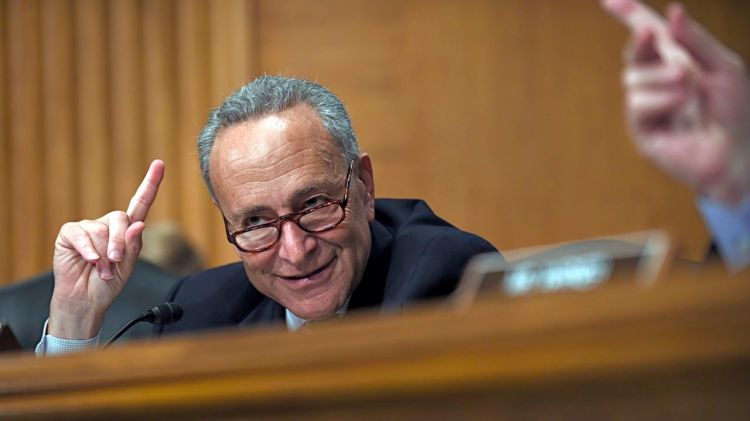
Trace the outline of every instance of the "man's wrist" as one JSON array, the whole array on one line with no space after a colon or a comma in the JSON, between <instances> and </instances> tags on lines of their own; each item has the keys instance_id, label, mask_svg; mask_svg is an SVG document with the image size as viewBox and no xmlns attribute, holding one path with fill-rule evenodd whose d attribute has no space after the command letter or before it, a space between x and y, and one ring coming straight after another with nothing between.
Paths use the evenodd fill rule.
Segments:
<instances>
[{"instance_id":1,"label":"man's wrist","mask_svg":"<svg viewBox=\"0 0 750 421\"><path fill-rule=\"evenodd\" d=\"M741 204L747 202L750 198L750 170L747 175L748 180L738 180L734 182L726 182L721 184L706 188L699 194L702 196L711 200L711 201L720 203L730 208L736 208ZM735 176L734 178L737 179L742 177Z\"/></svg>"},{"instance_id":2,"label":"man's wrist","mask_svg":"<svg viewBox=\"0 0 750 421\"><path fill-rule=\"evenodd\" d=\"M50 308L50 314L47 334L61 339L80 340L86 340L95 337L100 330L105 312L94 310L87 308L83 311L66 311L65 306L56 305L53 299L53 303Z\"/></svg>"}]
</instances>

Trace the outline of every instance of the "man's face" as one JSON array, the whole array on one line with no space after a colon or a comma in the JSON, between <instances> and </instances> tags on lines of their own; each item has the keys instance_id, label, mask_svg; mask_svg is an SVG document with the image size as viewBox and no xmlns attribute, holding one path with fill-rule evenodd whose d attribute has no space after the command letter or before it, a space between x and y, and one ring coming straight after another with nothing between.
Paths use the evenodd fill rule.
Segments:
<instances>
[{"instance_id":1,"label":"man's face","mask_svg":"<svg viewBox=\"0 0 750 421\"><path fill-rule=\"evenodd\" d=\"M216 139L210 159L210 176L219 206L227 219L230 232L255 223L269 221L279 216L300 211L326 200L338 200L343 198L348 167L338 146L325 129L316 112L304 103L284 111L243 122L221 130ZM374 218L374 187L369 157L363 153L353 171L345 220L332 229L321 233L307 233L292 221L282 223L279 240L268 249L260 252L238 252L250 281L259 291L275 300L298 316L310 320L324 319L333 315L345 302L362 277L370 252L371 240L368 222Z\"/></svg>"}]
</instances>

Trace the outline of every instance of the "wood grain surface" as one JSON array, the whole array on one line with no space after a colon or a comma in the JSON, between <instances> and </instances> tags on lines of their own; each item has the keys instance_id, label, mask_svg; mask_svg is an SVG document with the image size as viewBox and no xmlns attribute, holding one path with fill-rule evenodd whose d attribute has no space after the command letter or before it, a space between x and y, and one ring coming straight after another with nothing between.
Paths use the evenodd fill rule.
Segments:
<instances>
[{"instance_id":1,"label":"wood grain surface","mask_svg":"<svg viewBox=\"0 0 750 421\"><path fill-rule=\"evenodd\" d=\"M750 414L750 402L745 398L750 390L750 287L745 276L728 277L720 268L681 269L649 289L624 282L586 292L531 296L518 299L489 296L462 312L444 303L427 304L400 314L359 313L290 335L282 327L168 338L155 343L127 343L108 350L45 358L7 354L0 358L0 417L93 417L185 419L267 417L324 419L329 417L402 418L454 418L460 416L525 418L597 419L746 419Z\"/></svg>"}]
</instances>

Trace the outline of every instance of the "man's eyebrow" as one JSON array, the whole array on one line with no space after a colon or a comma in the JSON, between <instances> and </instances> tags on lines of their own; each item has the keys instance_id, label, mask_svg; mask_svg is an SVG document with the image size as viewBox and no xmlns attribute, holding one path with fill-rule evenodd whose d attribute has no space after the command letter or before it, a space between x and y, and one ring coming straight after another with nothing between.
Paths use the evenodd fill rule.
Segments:
<instances>
[{"instance_id":1,"label":"man's eyebrow","mask_svg":"<svg viewBox=\"0 0 750 421\"><path fill-rule=\"evenodd\" d=\"M269 207L264 205L259 205L255 206L251 206L253 207L243 209L239 211L239 215L243 217L251 216L251 215L259 213L266 211L273 210Z\"/></svg>"},{"instance_id":2,"label":"man's eyebrow","mask_svg":"<svg viewBox=\"0 0 750 421\"><path fill-rule=\"evenodd\" d=\"M304 197L313 193L325 193L333 195L338 194L338 190L342 187L338 187L336 181L329 178L321 178L313 181L293 192L290 198L294 201L304 198Z\"/></svg>"},{"instance_id":3,"label":"man's eyebrow","mask_svg":"<svg viewBox=\"0 0 750 421\"><path fill-rule=\"evenodd\" d=\"M325 190L325 188L320 186L314 185L309 185L299 189L294 192L291 196L293 200L297 200L314 192L317 192Z\"/></svg>"},{"instance_id":4,"label":"man's eyebrow","mask_svg":"<svg viewBox=\"0 0 750 421\"><path fill-rule=\"evenodd\" d=\"M335 185L330 180L326 179L312 183L293 192L290 197L292 207L299 205L295 202L312 193L324 193L335 194ZM258 214L268 212L275 213L277 211L266 205L256 205L243 209L238 212L238 217L244 219Z\"/></svg>"},{"instance_id":5,"label":"man's eyebrow","mask_svg":"<svg viewBox=\"0 0 750 421\"><path fill-rule=\"evenodd\" d=\"M251 207L239 210L236 214L236 217L240 224L245 224L247 219L256 215L268 212L274 212L269 206L260 205Z\"/></svg>"}]
</instances>

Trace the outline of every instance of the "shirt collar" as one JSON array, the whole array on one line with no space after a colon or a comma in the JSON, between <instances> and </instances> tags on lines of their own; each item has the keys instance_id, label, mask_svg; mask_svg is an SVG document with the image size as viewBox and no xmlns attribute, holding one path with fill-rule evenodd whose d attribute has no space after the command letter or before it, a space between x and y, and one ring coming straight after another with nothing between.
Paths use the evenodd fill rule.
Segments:
<instances>
[{"instance_id":1,"label":"shirt collar","mask_svg":"<svg viewBox=\"0 0 750 421\"><path fill-rule=\"evenodd\" d=\"M286 316L286 321L287 329L292 332L298 330L305 325L308 321L304 319L299 317L289 310L287 309L285 310ZM346 313L351 297L349 297L342 307L336 311L336 317L342 317Z\"/></svg>"}]
</instances>

